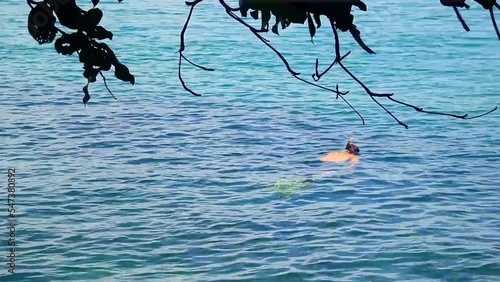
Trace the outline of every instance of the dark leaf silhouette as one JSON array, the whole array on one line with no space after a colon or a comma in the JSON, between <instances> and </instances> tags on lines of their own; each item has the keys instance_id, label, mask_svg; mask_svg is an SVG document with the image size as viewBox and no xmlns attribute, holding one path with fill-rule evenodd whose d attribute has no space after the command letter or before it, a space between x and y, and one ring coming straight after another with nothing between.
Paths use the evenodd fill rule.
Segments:
<instances>
[{"instance_id":1,"label":"dark leaf silhouette","mask_svg":"<svg viewBox=\"0 0 500 282\"><path fill-rule=\"evenodd\" d=\"M271 12L269 10L266 10L262 11L262 21L261 30L266 31L269 29L269 22L271 18Z\"/></svg>"},{"instance_id":2,"label":"dark leaf silhouette","mask_svg":"<svg viewBox=\"0 0 500 282\"><path fill-rule=\"evenodd\" d=\"M474 0L474 1L479 3L484 9L488 10L494 7L494 6L496 2L496 0Z\"/></svg>"},{"instance_id":3,"label":"dark leaf silhouette","mask_svg":"<svg viewBox=\"0 0 500 282\"><path fill-rule=\"evenodd\" d=\"M91 30L95 29L100 22L103 16L103 12L98 8L94 8L92 9L91 9L85 14L83 18L84 22L83 26L84 30Z\"/></svg>"},{"instance_id":4,"label":"dark leaf silhouette","mask_svg":"<svg viewBox=\"0 0 500 282\"><path fill-rule=\"evenodd\" d=\"M56 40L54 46L57 52L64 55L70 55L77 51L81 49L76 40L70 40L70 35L64 34L61 37Z\"/></svg>"},{"instance_id":5,"label":"dark leaf silhouette","mask_svg":"<svg viewBox=\"0 0 500 282\"><path fill-rule=\"evenodd\" d=\"M361 38L360 32L354 24L352 24L349 30L355 40L363 50L370 54L375 54L375 52L368 47L363 41Z\"/></svg>"},{"instance_id":6,"label":"dark leaf silhouette","mask_svg":"<svg viewBox=\"0 0 500 282\"><path fill-rule=\"evenodd\" d=\"M467 0L440 0L440 1L443 6L454 7L468 8L467 9L470 7L464 2Z\"/></svg>"},{"instance_id":7,"label":"dark leaf silhouette","mask_svg":"<svg viewBox=\"0 0 500 282\"><path fill-rule=\"evenodd\" d=\"M360 10L365 11L367 11L367 7L366 4L361 1L354 1L353 5L357 6Z\"/></svg>"},{"instance_id":8,"label":"dark leaf silhouette","mask_svg":"<svg viewBox=\"0 0 500 282\"><path fill-rule=\"evenodd\" d=\"M318 13L314 13L314 15L313 13L314 19L317 25L317 28L320 28L321 26L321 21L320 16L322 16Z\"/></svg>"},{"instance_id":9,"label":"dark leaf silhouette","mask_svg":"<svg viewBox=\"0 0 500 282\"><path fill-rule=\"evenodd\" d=\"M485 113L469 118L467 114L461 115L429 111L393 98L393 94L381 93L376 93L372 91L365 85L344 65L343 61L351 52L341 55L338 30L345 32L349 31L355 40L362 49L371 54L376 53L367 46L361 38L361 32L354 23L354 17L351 13L354 5L363 11L367 11L367 5L359 0L333 1L324 1L310 0L298 1L292 0L274 1L240 0L240 8L241 16L246 17L248 9L254 9L250 14L254 19L258 19L258 12L268 10L276 17L276 23L272 29L273 33L278 34L277 26L280 22L283 30L292 23L303 24L307 18L311 40L316 33L316 28L321 27L321 15L326 16L330 22L335 42L335 60L326 70L320 73L318 69L318 60L316 60L316 69L312 77L316 82L335 65L339 65L348 75L360 85L374 102L402 126L409 128L406 124L398 119L390 110L380 103L377 99L385 98L395 103L409 107L423 113L446 116L463 119L471 119L483 116L497 110L497 107ZM335 93L337 98L341 98L358 115L364 125L364 119L359 113L344 97L348 92L341 92L338 88L332 89L310 82L300 77L300 73L293 70L288 62L280 52L270 45L268 40L259 35L257 30L235 15L225 0L218 0L228 15L248 28L255 36L259 40L276 53L292 76L305 83ZM457 7L469 7L464 0L441 0L441 4L457 9ZM496 5L494 0L476 0L486 8ZM186 29L185 25L181 38L181 51L184 47L183 34ZM485 1L490 6L484 6ZM496 30L495 21L493 21Z\"/></svg>"},{"instance_id":10,"label":"dark leaf silhouette","mask_svg":"<svg viewBox=\"0 0 500 282\"><path fill-rule=\"evenodd\" d=\"M316 59L315 71L312 77L316 82L334 66L338 66L365 91L372 100L402 126L409 127L401 121L385 106L380 103L377 99L386 99L394 103L411 108L418 112L464 119L472 119L481 117L495 111L497 107L485 113L470 117L466 114L458 115L454 114L429 111L394 98L394 94L382 93L376 93L372 91L344 65L344 61L352 51L341 54L338 31L345 32L349 31L360 47L371 55L375 53L361 40L361 32L354 23L353 7L355 6L362 11L368 11L365 3L359 0L328 1L308 0L284 0L276 1L254 0L239 0L240 7L234 9L228 5L225 0L219 0L227 15L247 27L250 32L276 54L289 72L295 79L312 86L334 93L336 99L340 99L356 113L364 125L364 119L358 111L347 101L346 96L350 91L340 91L338 84L335 89L326 87L306 80L298 72L294 71L284 56L261 35L263 31L267 32L273 15L275 19L271 31L279 36L279 25L283 31L292 24L305 24L306 19L312 41L321 25L321 16L325 16L329 21L334 38L335 58L331 64L323 71L319 73L319 63ZM127 66L121 63L108 45L96 40L112 39L114 35L99 24L103 17L102 11L96 7L100 1L92 0L93 8L87 11L83 10L76 4L76 0L27 0L28 5L32 8L28 16L28 29L33 38L41 44L53 42L58 33L62 34L54 43L54 47L58 53L65 55L78 54L79 60L83 65L83 76L87 79L87 84L83 90L85 94L83 101L85 105L89 100L88 85L96 81L97 75L101 76L109 93L116 99L109 89L103 71L109 71L113 65L116 79L135 84L135 78L130 72ZM185 46L184 36L195 6L205 0L195 0L184 2L190 7L190 11L181 33L180 39L178 75L184 89L196 96L201 96L187 87L181 75L181 62L184 61L202 70L211 71L215 70L193 63L183 53ZM466 30L470 30L459 13L458 8L470 8L465 0L440 0L442 5L453 8L459 20ZM494 0L474 0L485 9L490 11L491 21L500 40L500 36L493 12L495 7L500 9L500 5ZM257 20L261 12L261 29L255 28L236 15L235 11L240 11L242 17L247 17L249 10L251 17ZM63 31L56 26L57 21L61 25L74 31L70 33Z\"/></svg>"},{"instance_id":11,"label":"dark leaf silhouette","mask_svg":"<svg viewBox=\"0 0 500 282\"><path fill-rule=\"evenodd\" d=\"M84 93L83 102L86 107L88 101L89 101L91 97L90 97L88 89L89 84L87 83L88 84L83 87L83 90Z\"/></svg>"},{"instance_id":12,"label":"dark leaf silhouette","mask_svg":"<svg viewBox=\"0 0 500 282\"><path fill-rule=\"evenodd\" d=\"M127 67L124 65L120 63L118 63L114 65L115 69L115 77L123 81L130 82L133 86L135 83L135 77L132 75L130 73Z\"/></svg>"},{"instance_id":13,"label":"dark leaf silhouette","mask_svg":"<svg viewBox=\"0 0 500 282\"><path fill-rule=\"evenodd\" d=\"M83 76L88 79L89 82L92 83L96 81L96 78L99 73L99 69L95 69L92 65L86 64L85 63L84 68Z\"/></svg>"},{"instance_id":14,"label":"dark leaf silhouette","mask_svg":"<svg viewBox=\"0 0 500 282\"><path fill-rule=\"evenodd\" d=\"M91 38L100 39L98 40L108 39L112 40L113 38L113 33L105 29L105 28L101 26L97 26L92 30L88 30L87 33L88 37Z\"/></svg>"},{"instance_id":15,"label":"dark leaf silhouette","mask_svg":"<svg viewBox=\"0 0 500 282\"><path fill-rule=\"evenodd\" d=\"M258 18L258 10L253 10L255 11L250 12L250 14L256 21Z\"/></svg>"},{"instance_id":16,"label":"dark leaf silhouette","mask_svg":"<svg viewBox=\"0 0 500 282\"><path fill-rule=\"evenodd\" d=\"M41 2L34 7L30 12L28 16L28 24L27 24L29 32L34 39L40 44L52 43L56 36L58 31L55 26L56 18L54 17L52 9L45 3Z\"/></svg>"},{"instance_id":17,"label":"dark leaf silhouette","mask_svg":"<svg viewBox=\"0 0 500 282\"><path fill-rule=\"evenodd\" d=\"M120 79L135 84L135 78L129 71L125 65L121 64L114 53L108 45L95 40L112 39L114 35L102 26L97 25L102 21L103 14L101 10L95 7L100 2L97 0L92 0L94 8L85 11L78 6L74 0L46 0L39 2L32 0L27 0L28 5L32 8L28 17L28 28L30 33L35 40L41 44L53 42L58 32L62 35L54 42L54 47L57 52L63 55L71 55L77 52L79 61L83 64L83 71L82 75L86 78L87 84L84 88L85 95L84 102L86 104L90 98L88 91L88 84L96 82L98 74L100 74L109 93L116 99L108 87L104 76L102 72L110 70L113 65L117 66L115 72ZM73 33L68 33L60 29L56 25L57 21L68 29L72 29Z\"/></svg>"},{"instance_id":18,"label":"dark leaf silhouette","mask_svg":"<svg viewBox=\"0 0 500 282\"><path fill-rule=\"evenodd\" d=\"M316 32L316 28L314 24L313 20L310 14L308 13L307 17L308 19L308 26L311 39L311 42L313 42L313 37L315 36Z\"/></svg>"},{"instance_id":19,"label":"dark leaf silhouette","mask_svg":"<svg viewBox=\"0 0 500 282\"><path fill-rule=\"evenodd\" d=\"M278 35L279 35L278 26L278 21L274 26L273 24L272 31L272 32Z\"/></svg>"},{"instance_id":20,"label":"dark leaf silhouette","mask_svg":"<svg viewBox=\"0 0 500 282\"><path fill-rule=\"evenodd\" d=\"M82 19L83 17L83 10L76 4L75 0L65 0L65 5L59 5L57 10L55 10L59 23L64 26L70 29L74 29L76 30L81 28Z\"/></svg>"}]
</instances>

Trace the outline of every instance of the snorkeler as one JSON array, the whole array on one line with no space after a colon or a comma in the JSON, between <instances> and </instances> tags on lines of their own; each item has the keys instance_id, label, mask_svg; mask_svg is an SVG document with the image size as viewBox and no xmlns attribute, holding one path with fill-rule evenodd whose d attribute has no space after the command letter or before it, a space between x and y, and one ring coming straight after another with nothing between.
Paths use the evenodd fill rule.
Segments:
<instances>
[{"instance_id":1,"label":"snorkeler","mask_svg":"<svg viewBox=\"0 0 500 282\"><path fill-rule=\"evenodd\" d=\"M348 142L345 148L349 153L356 155L358 155L360 151L358 147L359 146L357 146L353 144L354 138L352 137L350 137Z\"/></svg>"},{"instance_id":2,"label":"snorkeler","mask_svg":"<svg viewBox=\"0 0 500 282\"><path fill-rule=\"evenodd\" d=\"M353 145L354 138L351 137L345 147L346 151L334 152L330 152L320 158L321 161L326 162L340 162L349 161L352 167L358 163L359 159L359 155L360 149L354 143Z\"/></svg>"}]
</instances>

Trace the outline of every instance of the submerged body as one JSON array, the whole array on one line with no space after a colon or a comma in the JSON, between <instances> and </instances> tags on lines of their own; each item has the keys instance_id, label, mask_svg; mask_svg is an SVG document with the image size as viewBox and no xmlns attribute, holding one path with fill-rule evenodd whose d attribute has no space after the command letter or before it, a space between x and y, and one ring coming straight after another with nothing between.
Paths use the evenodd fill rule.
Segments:
<instances>
[{"instance_id":1,"label":"submerged body","mask_svg":"<svg viewBox=\"0 0 500 282\"><path fill-rule=\"evenodd\" d=\"M351 152L345 151L340 151L338 152L330 152L320 158L321 161L326 162L344 162L349 161L351 165L352 166L356 165L359 161L359 156L349 153Z\"/></svg>"},{"instance_id":2,"label":"submerged body","mask_svg":"<svg viewBox=\"0 0 500 282\"><path fill-rule=\"evenodd\" d=\"M358 147L352 143L355 140L352 138L350 138L349 141L346 146L346 151L342 151L330 152L320 158L321 161L326 162L344 162L349 161L351 165L352 166L356 165L359 161L359 155L358 157L359 151L360 151Z\"/></svg>"}]
</instances>

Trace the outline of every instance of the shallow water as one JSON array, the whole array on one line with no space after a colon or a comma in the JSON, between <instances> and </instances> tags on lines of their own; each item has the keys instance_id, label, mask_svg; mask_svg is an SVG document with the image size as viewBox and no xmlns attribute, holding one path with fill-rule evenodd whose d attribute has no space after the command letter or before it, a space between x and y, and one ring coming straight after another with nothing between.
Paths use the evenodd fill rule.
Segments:
<instances>
[{"instance_id":1,"label":"shallow water","mask_svg":"<svg viewBox=\"0 0 500 282\"><path fill-rule=\"evenodd\" d=\"M90 86L92 98L86 110L82 104L84 80L78 58L58 55L51 46L39 46L29 35L25 26L29 7L15 0L2 1L0 12L0 94L3 99L0 112L0 169L15 168L17 172L17 276L9 276L4 262L0 281L25 281L95 280L108 281L498 281L500 277L500 174L500 135L498 111L481 119L463 120L420 114L408 108L381 101L411 127L407 131L370 100L361 89L336 67L322 79L324 85L352 91L346 97L364 116L367 124L363 126L355 113L333 95L292 79L277 57L246 30L225 15L216 1L206 1L197 9L187 34L187 57L217 71L207 73L186 65L183 72L187 84L204 96L195 98L183 90L177 78L179 35L189 9L180 1L102 1L103 25L116 34L110 45L135 76L138 83L133 87L108 76L108 83L119 100L111 98L100 81ZM431 110L478 114L498 104L500 49L487 13L475 4L462 14L473 31L463 31L452 10L439 5L401 4L396 10L394 0L369 3L369 13L354 12L366 43L378 54L364 54L347 34L342 34L342 51L353 50L345 64L375 91L395 93L396 97ZM307 27L292 27L268 38L306 78L313 72L316 57L325 68L333 56L332 34L325 25L310 44ZM320 164L317 159L325 152L342 149L349 136L354 136L363 153L355 169L346 165ZM288 181L296 187L273 187ZM3 244L1 257L8 255L7 244ZM8 218L5 205L1 217Z\"/></svg>"}]
</instances>

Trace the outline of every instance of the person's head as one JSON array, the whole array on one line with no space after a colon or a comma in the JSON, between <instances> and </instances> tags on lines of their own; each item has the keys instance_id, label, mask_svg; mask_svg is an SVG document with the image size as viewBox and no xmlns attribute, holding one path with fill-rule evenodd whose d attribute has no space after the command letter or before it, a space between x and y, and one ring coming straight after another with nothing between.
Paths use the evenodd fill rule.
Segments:
<instances>
[{"instance_id":1,"label":"person's head","mask_svg":"<svg viewBox=\"0 0 500 282\"><path fill-rule=\"evenodd\" d=\"M346 150L350 153L356 155L358 155L360 150L359 149L357 146L352 143L354 140L355 139L351 137L350 139L349 137L349 142L346 146Z\"/></svg>"},{"instance_id":2,"label":"person's head","mask_svg":"<svg viewBox=\"0 0 500 282\"><path fill-rule=\"evenodd\" d=\"M356 145L352 145L348 147L347 150L348 152L352 154L357 155L359 154L359 149Z\"/></svg>"}]
</instances>

